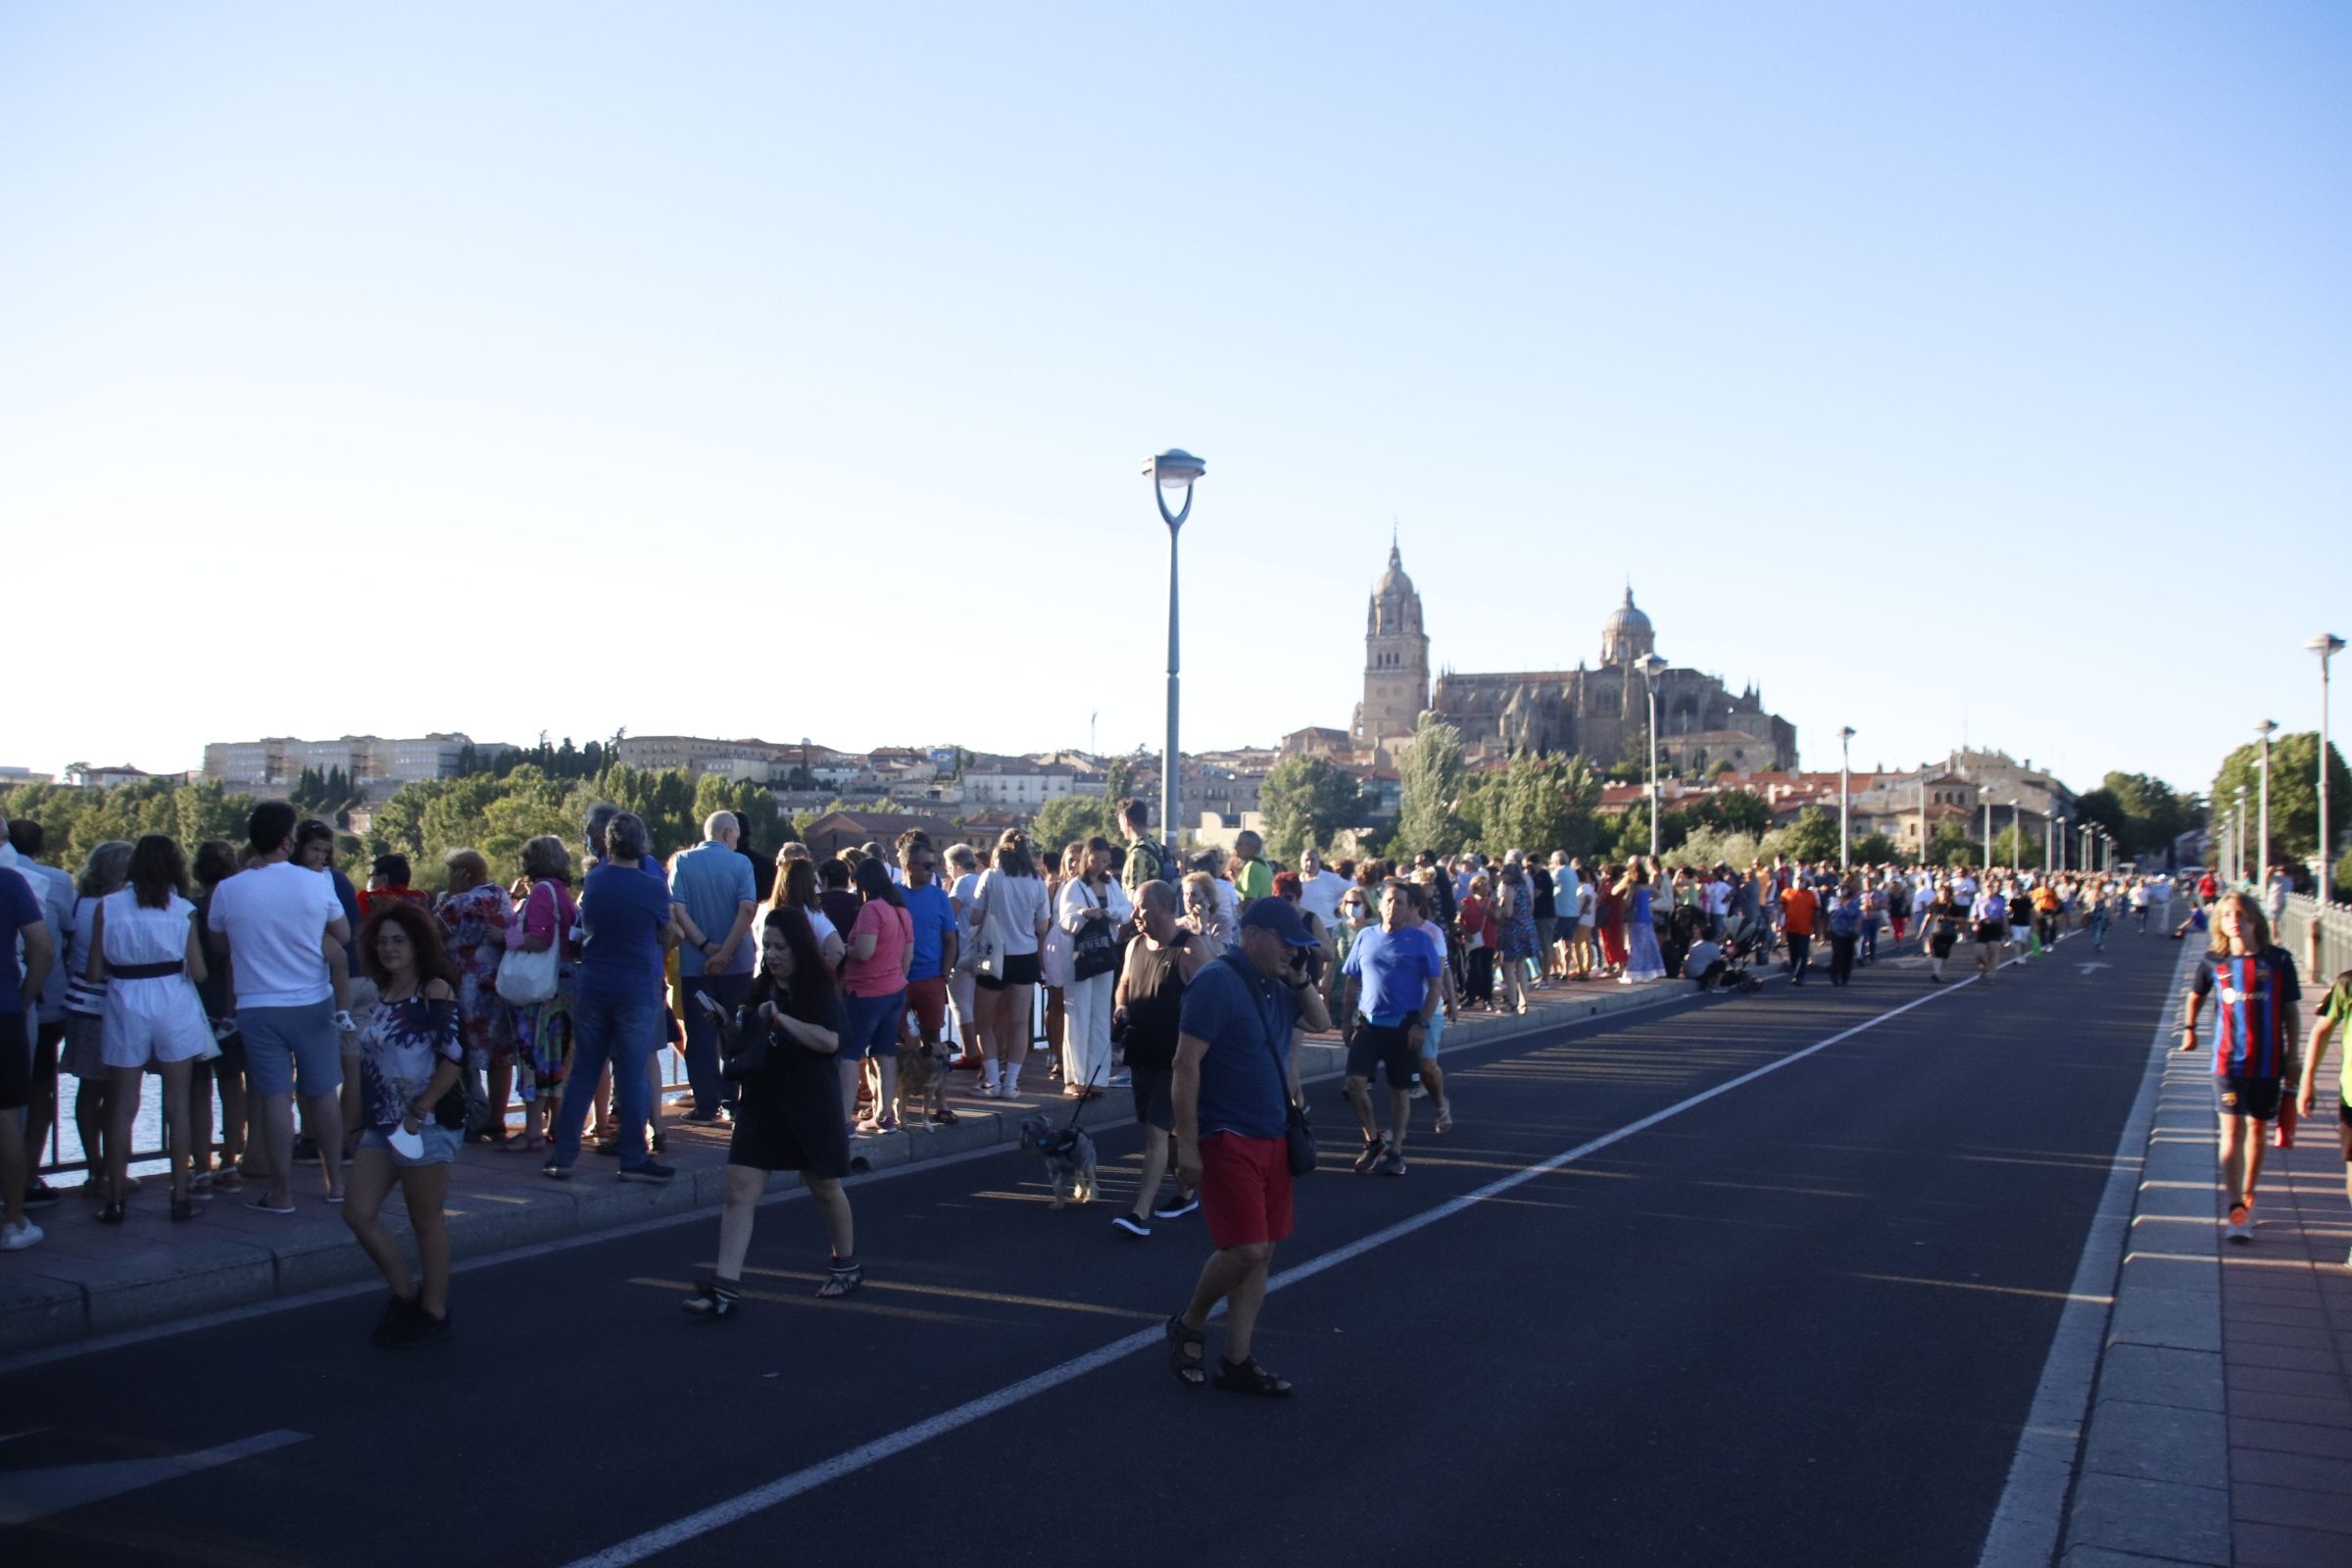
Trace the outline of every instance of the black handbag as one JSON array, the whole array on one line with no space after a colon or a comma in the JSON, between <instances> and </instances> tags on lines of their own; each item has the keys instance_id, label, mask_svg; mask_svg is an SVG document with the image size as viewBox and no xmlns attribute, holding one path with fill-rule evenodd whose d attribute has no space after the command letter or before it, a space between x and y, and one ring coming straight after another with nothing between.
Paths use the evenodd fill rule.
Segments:
<instances>
[{"instance_id":1,"label":"black handbag","mask_svg":"<svg viewBox=\"0 0 2352 1568\"><path fill-rule=\"evenodd\" d=\"M721 1011L714 1014L720 1039L720 1075L729 1081L740 1082L758 1077L767 1072L770 1062L770 1031L755 1014L748 1018ZM758 1027L746 1027L746 1023L758 1023Z\"/></svg>"},{"instance_id":2,"label":"black handbag","mask_svg":"<svg viewBox=\"0 0 2352 1568\"><path fill-rule=\"evenodd\" d=\"M1075 979L1084 980L1113 971L1119 966L1122 949L1119 941L1116 921L1105 918L1084 922L1078 934L1073 952L1073 973ZM1098 906L1102 906L1103 902L1097 898ZM1096 897L1089 888L1089 898Z\"/></svg>"},{"instance_id":3,"label":"black handbag","mask_svg":"<svg viewBox=\"0 0 2352 1568\"><path fill-rule=\"evenodd\" d=\"M1267 1045L1277 1070L1278 1081L1285 1084L1286 1114L1285 1137L1286 1164L1294 1178L1312 1173L1317 1167L1317 1148L1304 1109L1287 1091L1288 1076L1273 1038L1268 1035Z\"/></svg>"}]
</instances>

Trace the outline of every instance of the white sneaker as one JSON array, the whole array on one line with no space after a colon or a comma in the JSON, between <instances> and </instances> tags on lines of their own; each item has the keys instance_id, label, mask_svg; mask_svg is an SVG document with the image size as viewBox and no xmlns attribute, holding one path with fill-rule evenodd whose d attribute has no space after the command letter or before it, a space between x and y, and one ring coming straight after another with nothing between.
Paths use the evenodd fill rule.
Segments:
<instances>
[{"instance_id":1,"label":"white sneaker","mask_svg":"<svg viewBox=\"0 0 2352 1568\"><path fill-rule=\"evenodd\" d=\"M16 1224L0 1224L0 1250L13 1251L28 1249L44 1239L45 1233L40 1227L28 1220Z\"/></svg>"},{"instance_id":2,"label":"white sneaker","mask_svg":"<svg viewBox=\"0 0 2352 1568\"><path fill-rule=\"evenodd\" d=\"M2252 1236L2252 1226L2250 1222L2228 1222L2225 1231L2225 1241L2239 1245L2245 1245L2250 1243Z\"/></svg>"}]
</instances>

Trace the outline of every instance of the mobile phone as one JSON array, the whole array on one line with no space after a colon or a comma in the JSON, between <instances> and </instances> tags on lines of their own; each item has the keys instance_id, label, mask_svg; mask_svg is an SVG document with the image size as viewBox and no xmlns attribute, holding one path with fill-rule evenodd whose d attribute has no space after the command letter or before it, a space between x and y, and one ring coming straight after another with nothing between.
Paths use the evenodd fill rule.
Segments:
<instances>
[{"instance_id":1,"label":"mobile phone","mask_svg":"<svg viewBox=\"0 0 2352 1568\"><path fill-rule=\"evenodd\" d=\"M723 1015L726 1009L723 1004L711 994L707 992L696 993L696 1001L704 1009L715 1015Z\"/></svg>"}]
</instances>

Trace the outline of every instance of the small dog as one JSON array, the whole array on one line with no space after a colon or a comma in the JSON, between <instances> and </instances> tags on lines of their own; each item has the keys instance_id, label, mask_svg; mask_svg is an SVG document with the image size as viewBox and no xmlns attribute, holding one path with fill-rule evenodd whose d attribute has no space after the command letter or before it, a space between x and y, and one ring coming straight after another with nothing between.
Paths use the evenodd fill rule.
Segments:
<instances>
[{"instance_id":1,"label":"small dog","mask_svg":"<svg viewBox=\"0 0 2352 1568\"><path fill-rule=\"evenodd\" d=\"M929 1047L917 1042L910 1046L903 1045L897 1055L899 1112L902 1126L917 1126L929 1122L947 1123L953 1120L947 1104L948 1079L957 1049L948 1041Z\"/></svg>"},{"instance_id":2,"label":"small dog","mask_svg":"<svg viewBox=\"0 0 2352 1568\"><path fill-rule=\"evenodd\" d=\"M1033 1114L1020 1121L1020 1148L1037 1151L1042 1156L1054 1193L1050 1207L1059 1210L1074 1197L1080 1203L1092 1202L1097 1193L1097 1157L1095 1145L1087 1131L1066 1123L1058 1126L1043 1114Z\"/></svg>"}]
</instances>

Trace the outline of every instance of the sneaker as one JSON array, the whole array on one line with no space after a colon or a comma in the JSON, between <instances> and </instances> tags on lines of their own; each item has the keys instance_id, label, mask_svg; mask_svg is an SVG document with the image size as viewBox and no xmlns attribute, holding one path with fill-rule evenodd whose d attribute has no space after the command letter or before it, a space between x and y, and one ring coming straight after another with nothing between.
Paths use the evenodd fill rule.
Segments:
<instances>
[{"instance_id":1,"label":"sneaker","mask_svg":"<svg viewBox=\"0 0 2352 1568\"><path fill-rule=\"evenodd\" d=\"M617 1136L612 1136L597 1140L593 1147L593 1152L601 1156L617 1157L619 1147Z\"/></svg>"},{"instance_id":2,"label":"sneaker","mask_svg":"<svg viewBox=\"0 0 2352 1568\"><path fill-rule=\"evenodd\" d=\"M1157 1220L1171 1220L1190 1215L1200 1208L1199 1195L1179 1192L1175 1197L1162 1200L1155 1203L1152 1211L1152 1217Z\"/></svg>"},{"instance_id":3,"label":"sneaker","mask_svg":"<svg viewBox=\"0 0 2352 1568\"><path fill-rule=\"evenodd\" d=\"M59 1190L48 1185L45 1181L35 1178L28 1185L23 1201L26 1207L49 1205L58 1202L60 1196Z\"/></svg>"},{"instance_id":4,"label":"sneaker","mask_svg":"<svg viewBox=\"0 0 2352 1568\"><path fill-rule=\"evenodd\" d=\"M572 1170L569 1166L551 1159L542 1166L543 1174L551 1179L567 1180L572 1176Z\"/></svg>"},{"instance_id":5,"label":"sneaker","mask_svg":"<svg viewBox=\"0 0 2352 1568\"><path fill-rule=\"evenodd\" d=\"M315 1139L306 1136L296 1138L293 1143L292 1157L295 1162L318 1163L320 1159L318 1145Z\"/></svg>"},{"instance_id":6,"label":"sneaker","mask_svg":"<svg viewBox=\"0 0 2352 1568\"><path fill-rule=\"evenodd\" d=\"M369 1334L370 1343L379 1347L391 1344L395 1335L400 1331L408 1318L417 1310L416 1298L394 1296L386 1300L375 1326Z\"/></svg>"},{"instance_id":7,"label":"sneaker","mask_svg":"<svg viewBox=\"0 0 2352 1568\"><path fill-rule=\"evenodd\" d=\"M2250 1209L2247 1204L2234 1205L2225 1229L2225 1241L2238 1245L2250 1244L2253 1229Z\"/></svg>"},{"instance_id":8,"label":"sneaker","mask_svg":"<svg viewBox=\"0 0 2352 1568\"><path fill-rule=\"evenodd\" d=\"M709 1111L698 1110L687 1112L682 1119L688 1124L698 1126L718 1127L728 1125L728 1117L723 1109L713 1109Z\"/></svg>"},{"instance_id":9,"label":"sneaker","mask_svg":"<svg viewBox=\"0 0 2352 1568\"><path fill-rule=\"evenodd\" d=\"M620 1180L656 1183L665 1183L676 1176L676 1168L649 1159L639 1165L623 1165L617 1173Z\"/></svg>"},{"instance_id":10,"label":"sneaker","mask_svg":"<svg viewBox=\"0 0 2352 1568\"><path fill-rule=\"evenodd\" d=\"M1378 1138L1366 1141L1362 1152L1353 1163L1353 1171L1358 1174L1367 1174L1377 1167L1388 1154L1386 1140Z\"/></svg>"},{"instance_id":11,"label":"sneaker","mask_svg":"<svg viewBox=\"0 0 2352 1568\"><path fill-rule=\"evenodd\" d=\"M1393 1177L1400 1177L1406 1175L1407 1169L1405 1160L1400 1151L1391 1150L1387 1154L1382 1170L1383 1174Z\"/></svg>"},{"instance_id":12,"label":"sneaker","mask_svg":"<svg viewBox=\"0 0 2352 1568\"><path fill-rule=\"evenodd\" d=\"M1151 1227L1135 1218L1132 1213L1121 1213L1113 1217L1111 1222L1114 1228L1128 1235L1141 1238L1148 1238L1152 1233Z\"/></svg>"},{"instance_id":13,"label":"sneaker","mask_svg":"<svg viewBox=\"0 0 2352 1568\"><path fill-rule=\"evenodd\" d=\"M411 1308L374 1343L387 1348L406 1348L427 1342L447 1332L450 1326L448 1315L434 1317L417 1306Z\"/></svg>"},{"instance_id":14,"label":"sneaker","mask_svg":"<svg viewBox=\"0 0 2352 1568\"><path fill-rule=\"evenodd\" d=\"M25 1250L41 1242L45 1236L43 1229L29 1220L14 1224L0 1224L0 1250L13 1251Z\"/></svg>"}]
</instances>

